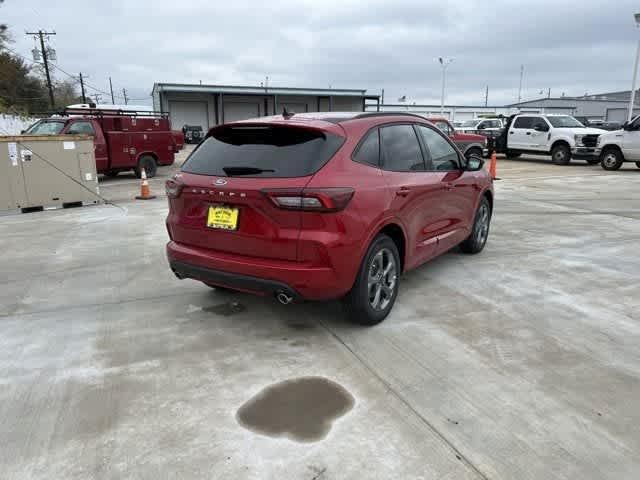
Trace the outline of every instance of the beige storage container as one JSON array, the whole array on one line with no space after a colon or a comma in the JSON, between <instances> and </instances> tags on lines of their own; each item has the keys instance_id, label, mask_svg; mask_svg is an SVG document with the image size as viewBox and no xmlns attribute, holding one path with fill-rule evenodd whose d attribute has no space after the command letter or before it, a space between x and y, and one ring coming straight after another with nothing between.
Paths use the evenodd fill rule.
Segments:
<instances>
[{"instance_id":1,"label":"beige storage container","mask_svg":"<svg viewBox=\"0 0 640 480\"><path fill-rule=\"evenodd\" d=\"M19 136L0 136L0 210L27 209L53 207L61 207L100 203L99 190L94 153L94 145L92 137L84 135L23 135Z\"/></svg>"}]
</instances>

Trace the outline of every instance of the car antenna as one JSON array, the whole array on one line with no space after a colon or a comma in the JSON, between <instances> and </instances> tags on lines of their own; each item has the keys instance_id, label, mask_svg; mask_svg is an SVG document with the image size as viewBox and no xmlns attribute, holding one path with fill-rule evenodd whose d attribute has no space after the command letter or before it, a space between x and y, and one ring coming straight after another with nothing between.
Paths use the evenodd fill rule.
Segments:
<instances>
[{"instance_id":1,"label":"car antenna","mask_svg":"<svg viewBox=\"0 0 640 480\"><path fill-rule=\"evenodd\" d=\"M295 112L288 112L285 105L284 105L282 115L285 119L288 119L291 118L294 114L295 116Z\"/></svg>"}]
</instances>

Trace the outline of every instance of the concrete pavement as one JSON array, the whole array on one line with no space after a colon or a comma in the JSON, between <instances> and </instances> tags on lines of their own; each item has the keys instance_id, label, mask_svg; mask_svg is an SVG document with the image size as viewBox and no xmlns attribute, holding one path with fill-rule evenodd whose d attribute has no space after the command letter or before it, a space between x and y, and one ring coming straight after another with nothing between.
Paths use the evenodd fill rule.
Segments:
<instances>
[{"instance_id":1,"label":"concrete pavement","mask_svg":"<svg viewBox=\"0 0 640 480\"><path fill-rule=\"evenodd\" d=\"M516 161L500 160L495 214L487 248L477 257L452 252L404 276L395 309L383 324L369 329L345 323L339 302L282 306L269 299L216 291L195 282L176 280L164 258L166 199L134 203L137 183L125 178L103 182L100 191L123 207L103 206L0 217L0 477L4 479L228 478L379 479L636 479L640 473L640 329L639 307L640 170L632 166L616 173L578 164L561 167L526 158ZM294 436L272 436L240 425L237 411L271 385L307 377L320 377L338 385L354 402L331 413L326 434L298 442ZM306 409L319 408L329 400L321 394ZM152 180L153 193L161 193L162 178Z\"/></svg>"}]
</instances>

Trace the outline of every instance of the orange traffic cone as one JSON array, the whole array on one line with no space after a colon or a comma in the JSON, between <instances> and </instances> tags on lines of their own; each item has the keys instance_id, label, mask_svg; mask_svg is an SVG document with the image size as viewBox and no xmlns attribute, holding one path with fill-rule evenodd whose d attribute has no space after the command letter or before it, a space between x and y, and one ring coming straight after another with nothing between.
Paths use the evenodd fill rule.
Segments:
<instances>
[{"instance_id":1,"label":"orange traffic cone","mask_svg":"<svg viewBox=\"0 0 640 480\"><path fill-rule=\"evenodd\" d=\"M155 194L151 196L149 184L147 178L145 169L142 169L141 176L141 194L135 197L137 199L144 200L148 200L156 198Z\"/></svg>"},{"instance_id":2,"label":"orange traffic cone","mask_svg":"<svg viewBox=\"0 0 640 480\"><path fill-rule=\"evenodd\" d=\"M501 179L497 177L497 159L495 151L494 150L491 154L490 161L489 172L493 180L499 180Z\"/></svg>"}]
</instances>

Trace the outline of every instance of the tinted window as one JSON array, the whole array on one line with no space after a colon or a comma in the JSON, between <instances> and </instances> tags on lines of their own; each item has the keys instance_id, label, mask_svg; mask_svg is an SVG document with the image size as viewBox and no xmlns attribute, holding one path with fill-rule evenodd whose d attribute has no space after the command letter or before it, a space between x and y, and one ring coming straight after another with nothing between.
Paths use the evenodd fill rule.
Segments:
<instances>
[{"instance_id":1,"label":"tinted window","mask_svg":"<svg viewBox=\"0 0 640 480\"><path fill-rule=\"evenodd\" d=\"M521 116L516 119L514 123L513 128L524 129L531 129L534 121L539 119L539 117L523 117Z\"/></svg>"},{"instance_id":2,"label":"tinted window","mask_svg":"<svg viewBox=\"0 0 640 480\"><path fill-rule=\"evenodd\" d=\"M425 166L419 144L413 126L409 125L392 125L380 129L383 157L383 164L385 169L396 171L425 170Z\"/></svg>"},{"instance_id":3,"label":"tinted window","mask_svg":"<svg viewBox=\"0 0 640 480\"><path fill-rule=\"evenodd\" d=\"M64 122L58 121L42 121L36 123L32 126L26 131L27 134L40 135L52 135L59 134L64 126Z\"/></svg>"},{"instance_id":4,"label":"tinted window","mask_svg":"<svg viewBox=\"0 0 640 480\"><path fill-rule=\"evenodd\" d=\"M441 135L432 129L426 127L420 126L419 129L423 139L429 150L433 170L455 170L459 168L458 159L458 154L454 147Z\"/></svg>"},{"instance_id":5,"label":"tinted window","mask_svg":"<svg viewBox=\"0 0 640 480\"><path fill-rule=\"evenodd\" d=\"M91 123L84 121L81 121L72 123L66 133L69 134L80 134L95 135L95 132Z\"/></svg>"},{"instance_id":6,"label":"tinted window","mask_svg":"<svg viewBox=\"0 0 640 480\"><path fill-rule=\"evenodd\" d=\"M373 131L369 132L364 140L359 147L353 158L357 162L379 167L380 164L379 159L380 154L378 129L374 129Z\"/></svg>"},{"instance_id":7,"label":"tinted window","mask_svg":"<svg viewBox=\"0 0 640 480\"><path fill-rule=\"evenodd\" d=\"M185 163L182 170L189 173L220 176L275 177L297 177L310 175L320 169L337 151L344 141L342 137L326 132L302 128L274 126L228 126L214 130L190 156Z\"/></svg>"},{"instance_id":8,"label":"tinted window","mask_svg":"<svg viewBox=\"0 0 640 480\"><path fill-rule=\"evenodd\" d=\"M546 122L541 118L535 118L532 123L531 128L541 127L544 129L548 129L548 126Z\"/></svg>"}]
</instances>

